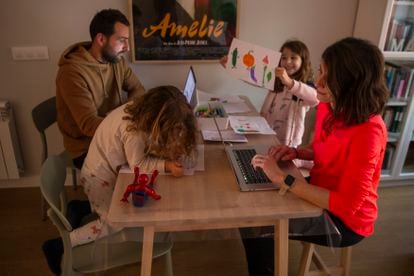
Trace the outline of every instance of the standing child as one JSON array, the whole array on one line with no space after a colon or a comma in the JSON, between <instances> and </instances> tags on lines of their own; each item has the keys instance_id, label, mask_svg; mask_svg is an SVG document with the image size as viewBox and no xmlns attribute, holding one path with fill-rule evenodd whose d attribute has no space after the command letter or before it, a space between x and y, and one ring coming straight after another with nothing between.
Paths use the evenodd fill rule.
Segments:
<instances>
[{"instance_id":1,"label":"standing child","mask_svg":"<svg viewBox=\"0 0 414 276\"><path fill-rule=\"evenodd\" d=\"M265 99L260 113L275 131L279 140L281 143L295 148L302 143L302 137L304 133L304 123L306 114L310 107L316 106L319 102L316 96L316 90L309 84L312 74L309 51L305 44L298 40L289 40L284 43L280 49L281 54L280 66L275 69L276 78L274 91L269 91Z\"/></svg>"},{"instance_id":2,"label":"standing child","mask_svg":"<svg viewBox=\"0 0 414 276\"><path fill-rule=\"evenodd\" d=\"M81 172L81 182L90 202L92 211L98 214L98 219L73 230L70 234L72 247L87 243L122 230L111 225L106 221L119 169L123 164L128 164L130 168L138 166L141 172L152 173L155 169L161 173L168 172L175 176L183 175L183 166L178 160L184 156L189 156L194 152L196 145L196 121L191 108L182 92L173 86L161 86L150 90L145 94L114 110L101 122L93 138ZM53 244L49 244L44 250L50 267L53 272L58 274L60 270L60 260L63 253L63 248L61 239L55 239ZM59 250L51 250L47 248L58 248Z\"/></svg>"}]
</instances>

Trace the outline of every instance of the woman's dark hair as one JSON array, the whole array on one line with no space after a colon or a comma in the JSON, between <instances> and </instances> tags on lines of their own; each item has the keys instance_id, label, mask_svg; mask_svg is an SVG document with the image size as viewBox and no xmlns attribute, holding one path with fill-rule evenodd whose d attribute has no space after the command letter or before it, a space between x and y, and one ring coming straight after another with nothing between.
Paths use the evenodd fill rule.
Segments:
<instances>
[{"instance_id":1,"label":"woman's dark hair","mask_svg":"<svg viewBox=\"0 0 414 276\"><path fill-rule=\"evenodd\" d=\"M182 92L177 88L173 86L159 86L148 91L143 95L134 99L133 102L127 105L124 110L127 115L122 119L130 121L126 131L141 131L148 135L148 140L146 152L151 155L170 160L176 160L183 155L191 155L195 149L196 141L196 133L197 127L195 117L191 108Z\"/></svg>"},{"instance_id":2,"label":"woman's dark hair","mask_svg":"<svg viewBox=\"0 0 414 276\"><path fill-rule=\"evenodd\" d=\"M105 9L100 11L95 15L90 24L89 30L92 41L98 33L102 33L107 37L111 36L114 32L114 25L119 22L127 26L131 26L129 22L125 15L118 10L112 9Z\"/></svg>"},{"instance_id":3,"label":"woman's dark hair","mask_svg":"<svg viewBox=\"0 0 414 276\"><path fill-rule=\"evenodd\" d=\"M340 121L344 126L349 126L366 122L372 115L381 114L388 98L389 93L385 85L384 68L384 59L382 54L378 47L366 40L349 37L339 41L326 48L322 55L322 62L325 64L327 72L326 84L332 93L333 101L333 108L332 115L325 120L324 125L324 129L329 133L334 121Z\"/></svg>"},{"instance_id":4,"label":"woman's dark hair","mask_svg":"<svg viewBox=\"0 0 414 276\"><path fill-rule=\"evenodd\" d=\"M300 69L291 76L290 77L295 80L305 83L309 82L312 77L312 71L310 59L310 54L308 49L306 45L302 42L298 40L288 40L281 46L280 51L281 53L286 48L290 50L301 57L302 63ZM275 83L274 92L283 92L284 86L279 78L275 78Z\"/></svg>"}]
</instances>

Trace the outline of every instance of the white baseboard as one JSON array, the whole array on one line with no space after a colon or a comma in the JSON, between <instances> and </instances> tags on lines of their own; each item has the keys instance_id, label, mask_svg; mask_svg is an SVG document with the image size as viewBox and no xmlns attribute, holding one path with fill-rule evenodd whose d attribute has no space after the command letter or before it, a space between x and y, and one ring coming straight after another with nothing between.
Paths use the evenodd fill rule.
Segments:
<instances>
[{"instance_id":1,"label":"white baseboard","mask_svg":"<svg viewBox=\"0 0 414 276\"><path fill-rule=\"evenodd\" d=\"M0 182L0 188L20 188L35 187L39 187L40 185L40 175L36 175L34 176L21 177L18 179L1 179ZM72 184L72 174L70 169L67 170L67 175L65 183L65 186L71 186ZM80 172L79 170L77 176Z\"/></svg>"}]
</instances>

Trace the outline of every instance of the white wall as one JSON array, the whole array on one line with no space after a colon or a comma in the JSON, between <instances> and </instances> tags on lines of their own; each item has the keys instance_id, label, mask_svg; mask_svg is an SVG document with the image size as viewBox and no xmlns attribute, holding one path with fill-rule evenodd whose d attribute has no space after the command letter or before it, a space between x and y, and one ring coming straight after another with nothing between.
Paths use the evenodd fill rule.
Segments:
<instances>
[{"instance_id":1,"label":"white wall","mask_svg":"<svg viewBox=\"0 0 414 276\"><path fill-rule=\"evenodd\" d=\"M57 62L62 51L69 45L78 41L89 40L88 29L90 20L97 11L104 8L116 8L128 15L128 0L75 0L67 1L45 0L1 0L0 5L0 84L0 99L7 99L12 103L16 117L26 170L21 180L11 181L0 180L0 187L11 186L37 185L37 183L27 183L40 173L40 139L31 119L31 110L37 104L55 94L55 77L57 70ZM278 49L285 40L291 38L299 38L307 44L311 52L313 67L317 68L320 56L325 47L339 39L352 34L358 0L240 0L239 35L240 39L252 42L269 48ZM222 94L227 93L248 95L258 109L267 91L252 87L227 75L217 63L213 64L194 64L200 89L211 93ZM150 65L134 64L132 66L146 88L164 84L170 84L182 87L189 64ZM10 47L15 46L36 46L43 45L49 48L49 61L12 61ZM57 153L63 149L61 136L55 126L48 134L51 153Z\"/></svg>"}]
</instances>

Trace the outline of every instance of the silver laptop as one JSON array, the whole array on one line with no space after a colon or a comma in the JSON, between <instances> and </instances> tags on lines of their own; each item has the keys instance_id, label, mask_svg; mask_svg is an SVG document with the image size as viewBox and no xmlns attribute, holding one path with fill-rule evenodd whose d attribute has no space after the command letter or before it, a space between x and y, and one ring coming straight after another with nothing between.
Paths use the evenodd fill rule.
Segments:
<instances>
[{"instance_id":1,"label":"silver laptop","mask_svg":"<svg viewBox=\"0 0 414 276\"><path fill-rule=\"evenodd\" d=\"M225 149L227 155L237 179L241 191L248 191L267 190L278 189L279 187L271 182L260 168L255 170L251 164L251 159L256 153L263 154L267 153L269 145L234 145L232 146L226 146ZM292 161L286 162L279 162L279 165L284 172L294 175L296 168Z\"/></svg>"},{"instance_id":2,"label":"silver laptop","mask_svg":"<svg viewBox=\"0 0 414 276\"><path fill-rule=\"evenodd\" d=\"M183 93L186 98L188 103L189 103L193 110L195 109L198 101L197 102L197 97L196 78L192 67L191 65L186 79L186 80L183 91Z\"/></svg>"}]
</instances>

